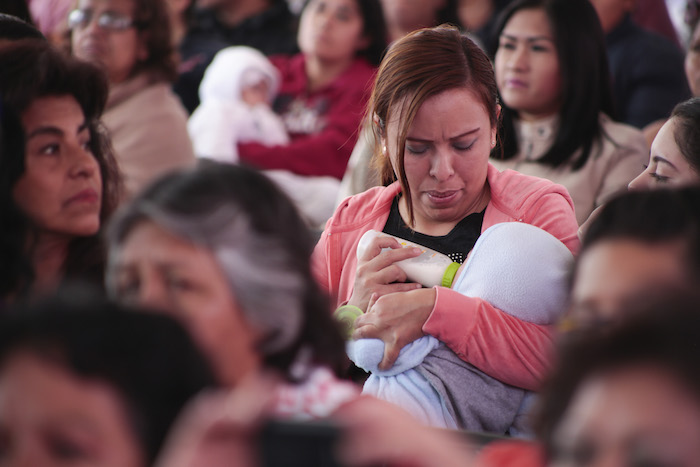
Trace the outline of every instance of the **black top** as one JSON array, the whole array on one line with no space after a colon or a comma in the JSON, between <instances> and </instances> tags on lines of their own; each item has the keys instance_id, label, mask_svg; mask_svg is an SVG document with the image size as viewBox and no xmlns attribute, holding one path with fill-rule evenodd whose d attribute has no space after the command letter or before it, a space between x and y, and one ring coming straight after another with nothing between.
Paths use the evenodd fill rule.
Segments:
<instances>
[{"instance_id":1,"label":"black top","mask_svg":"<svg viewBox=\"0 0 700 467\"><path fill-rule=\"evenodd\" d=\"M471 214L463 219L446 236L430 236L414 231L407 226L401 217L398 206L399 194L393 201L390 213L384 228L383 232L399 237L429 248L449 256L454 262L463 263L480 235L483 222L484 211Z\"/></svg>"}]
</instances>

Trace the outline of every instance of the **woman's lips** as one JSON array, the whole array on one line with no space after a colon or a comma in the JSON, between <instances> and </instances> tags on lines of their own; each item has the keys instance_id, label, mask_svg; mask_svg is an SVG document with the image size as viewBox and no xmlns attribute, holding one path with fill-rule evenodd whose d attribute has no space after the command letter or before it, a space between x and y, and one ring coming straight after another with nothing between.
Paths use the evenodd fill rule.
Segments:
<instances>
[{"instance_id":1,"label":"woman's lips","mask_svg":"<svg viewBox=\"0 0 700 467\"><path fill-rule=\"evenodd\" d=\"M518 79L507 79L505 82L505 86L508 88L526 88L527 86L526 82L522 80Z\"/></svg>"},{"instance_id":2,"label":"woman's lips","mask_svg":"<svg viewBox=\"0 0 700 467\"><path fill-rule=\"evenodd\" d=\"M98 203L100 199L99 195L95 189L89 188L81 191L66 200L64 204L66 205L83 203L87 204L91 204Z\"/></svg>"},{"instance_id":3,"label":"woman's lips","mask_svg":"<svg viewBox=\"0 0 700 467\"><path fill-rule=\"evenodd\" d=\"M440 206L441 205L448 205L452 203L457 197L459 192L458 190L446 190L442 191L427 191L426 196L428 197L432 204Z\"/></svg>"}]
</instances>

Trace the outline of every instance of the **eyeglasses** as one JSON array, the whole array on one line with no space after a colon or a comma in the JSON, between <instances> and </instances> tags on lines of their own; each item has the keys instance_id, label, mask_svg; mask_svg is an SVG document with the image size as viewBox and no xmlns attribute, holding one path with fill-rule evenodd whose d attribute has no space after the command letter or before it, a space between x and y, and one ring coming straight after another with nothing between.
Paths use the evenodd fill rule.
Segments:
<instances>
[{"instance_id":1,"label":"eyeglasses","mask_svg":"<svg viewBox=\"0 0 700 467\"><path fill-rule=\"evenodd\" d=\"M97 25L101 28L113 31L124 31L137 24L129 17L115 12L105 12L96 17ZM72 30L77 28L82 29L87 27L93 21L93 12L89 10L83 10L77 9L70 12L68 18L68 27Z\"/></svg>"}]
</instances>

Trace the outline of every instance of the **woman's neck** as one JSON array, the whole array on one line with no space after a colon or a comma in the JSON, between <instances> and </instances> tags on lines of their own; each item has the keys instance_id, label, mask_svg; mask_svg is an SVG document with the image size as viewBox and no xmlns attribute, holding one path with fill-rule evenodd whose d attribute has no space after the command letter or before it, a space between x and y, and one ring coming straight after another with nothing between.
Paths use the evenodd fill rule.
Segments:
<instances>
[{"instance_id":1,"label":"woman's neck","mask_svg":"<svg viewBox=\"0 0 700 467\"><path fill-rule=\"evenodd\" d=\"M40 233L32 250L31 259L35 277L31 288L35 291L47 291L55 289L61 281L64 271L64 267L68 252L68 248L70 240L63 236L58 236Z\"/></svg>"},{"instance_id":2,"label":"woman's neck","mask_svg":"<svg viewBox=\"0 0 700 467\"><path fill-rule=\"evenodd\" d=\"M307 90L312 93L326 86L334 81L343 73L348 69L354 60L354 57L344 60L334 61L330 62L307 56L305 62L305 69L308 83Z\"/></svg>"}]
</instances>

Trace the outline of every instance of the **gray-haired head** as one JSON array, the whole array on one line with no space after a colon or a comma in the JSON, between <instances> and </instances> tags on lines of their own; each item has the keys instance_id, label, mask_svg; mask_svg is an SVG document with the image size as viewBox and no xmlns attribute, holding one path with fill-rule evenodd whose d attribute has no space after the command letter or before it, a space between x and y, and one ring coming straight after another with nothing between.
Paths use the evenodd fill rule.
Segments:
<instances>
[{"instance_id":1,"label":"gray-haired head","mask_svg":"<svg viewBox=\"0 0 700 467\"><path fill-rule=\"evenodd\" d=\"M331 317L326 296L321 292L311 274L310 259L314 244L311 234L291 201L270 180L255 170L239 166L205 162L195 169L166 175L138 196L118 213L108 230L109 258L107 276L107 286L110 293L115 294L114 267L118 262L122 246L134 227L145 221L150 221L174 235L210 250L225 275L235 301L245 317L261 334L258 348L267 364L288 373L298 351L303 347L310 347L315 360L339 369L343 353L343 343Z\"/></svg>"}]
</instances>

